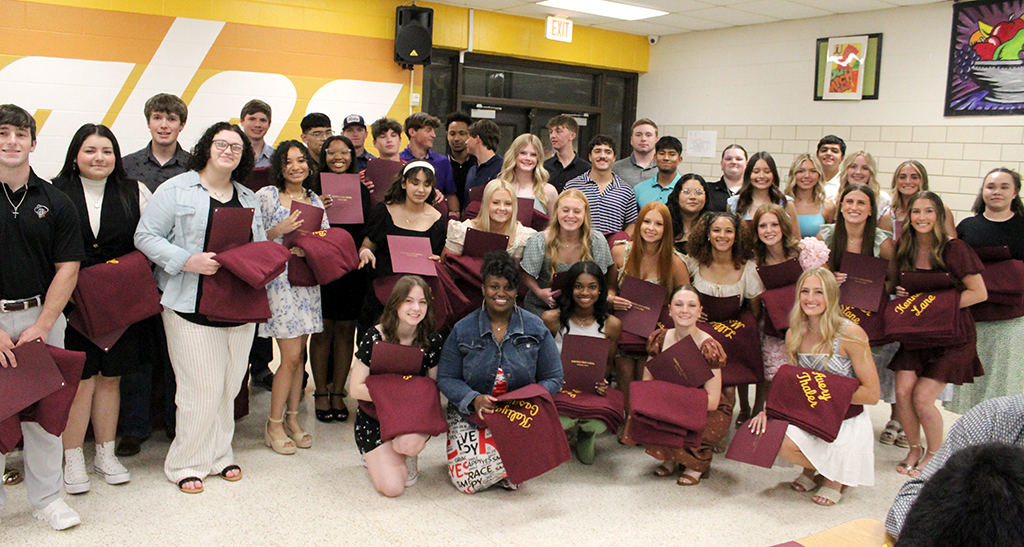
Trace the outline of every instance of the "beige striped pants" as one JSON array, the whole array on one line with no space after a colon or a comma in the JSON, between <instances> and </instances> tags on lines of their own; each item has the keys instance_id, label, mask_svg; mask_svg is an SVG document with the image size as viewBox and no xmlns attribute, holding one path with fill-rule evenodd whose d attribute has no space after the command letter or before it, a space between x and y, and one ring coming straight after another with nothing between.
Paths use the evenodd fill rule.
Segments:
<instances>
[{"instance_id":1,"label":"beige striped pants","mask_svg":"<svg viewBox=\"0 0 1024 547\"><path fill-rule=\"evenodd\" d=\"M165 308L162 314L171 364L177 381L176 402L176 435L169 449L165 462L165 475L173 483L188 477L204 478L210 474L217 474L226 467L235 463L231 446L234 430L233 401L239 390L247 368L247 362L256 324L249 324L227 328L208 327L189 322L170 309Z\"/></svg>"}]
</instances>

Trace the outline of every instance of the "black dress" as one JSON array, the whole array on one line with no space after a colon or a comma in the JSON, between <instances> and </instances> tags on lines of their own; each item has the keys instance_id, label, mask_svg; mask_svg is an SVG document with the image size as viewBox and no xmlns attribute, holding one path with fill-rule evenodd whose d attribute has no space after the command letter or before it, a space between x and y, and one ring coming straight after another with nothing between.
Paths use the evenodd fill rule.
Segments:
<instances>
[{"instance_id":1,"label":"black dress","mask_svg":"<svg viewBox=\"0 0 1024 547\"><path fill-rule=\"evenodd\" d=\"M369 279L367 270L363 268L352 271L335 281L321 286L321 295L323 319L337 321L354 321L359 317L361 305L365 296ZM362 243L365 233L365 227L370 215L370 193L365 185L360 184L364 224L331 225L346 230L351 235L357 249Z\"/></svg>"}]
</instances>

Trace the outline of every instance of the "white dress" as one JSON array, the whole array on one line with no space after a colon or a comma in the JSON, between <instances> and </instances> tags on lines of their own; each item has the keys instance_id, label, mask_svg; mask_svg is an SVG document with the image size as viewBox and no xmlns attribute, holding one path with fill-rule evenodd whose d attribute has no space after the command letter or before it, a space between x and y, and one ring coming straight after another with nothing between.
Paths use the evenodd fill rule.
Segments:
<instances>
[{"instance_id":1,"label":"white dress","mask_svg":"<svg viewBox=\"0 0 1024 547\"><path fill-rule=\"evenodd\" d=\"M323 328L320 286L304 287L294 287L289 284L287 268L283 273L266 285L272 316L266 323L259 324L258 331L260 337L293 338L303 335L321 332ZM288 217L290 211L281 204L278 187L268 186L259 190L256 195L259 201L263 219L267 226L274 227ZM311 193L312 206L323 208L323 204L315 193ZM325 229L330 227L325 214L320 228ZM274 242L283 243L283 236L279 236Z\"/></svg>"},{"instance_id":2,"label":"white dress","mask_svg":"<svg viewBox=\"0 0 1024 547\"><path fill-rule=\"evenodd\" d=\"M460 255L462 254L468 227L476 229L473 223L473 219L468 219L464 221L449 220L445 246L452 252ZM516 259L521 259L526 243L537 232L532 228L524 226L516 220L516 228L514 237L510 244L508 251L511 256Z\"/></svg>"},{"instance_id":3,"label":"white dress","mask_svg":"<svg viewBox=\"0 0 1024 547\"><path fill-rule=\"evenodd\" d=\"M874 434L868 410L864 409L858 416L844 420L835 441L829 443L791 424L787 428L786 436L791 439L819 473L829 479L848 486L872 486L874 482ZM834 340L832 350L833 354L831 358L826 354L798 354L798 365L802 367L852 378L856 378L850 358L839 355L839 337Z\"/></svg>"}]
</instances>

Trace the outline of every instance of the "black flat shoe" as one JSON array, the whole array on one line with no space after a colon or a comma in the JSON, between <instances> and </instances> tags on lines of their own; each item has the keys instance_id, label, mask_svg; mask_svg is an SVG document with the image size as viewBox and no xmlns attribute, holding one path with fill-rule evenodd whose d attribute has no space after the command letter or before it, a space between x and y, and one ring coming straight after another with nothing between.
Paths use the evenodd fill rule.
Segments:
<instances>
[{"instance_id":1,"label":"black flat shoe","mask_svg":"<svg viewBox=\"0 0 1024 547\"><path fill-rule=\"evenodd\" d=\"M315 409L315 416L318 421L325 423L331 423L334 419L334 409L329 408L325 410ZM315 399L323 397L328 397L331 395L326 393L322 394L314 393L313 395Z\"/></svg>"}]
</instances>

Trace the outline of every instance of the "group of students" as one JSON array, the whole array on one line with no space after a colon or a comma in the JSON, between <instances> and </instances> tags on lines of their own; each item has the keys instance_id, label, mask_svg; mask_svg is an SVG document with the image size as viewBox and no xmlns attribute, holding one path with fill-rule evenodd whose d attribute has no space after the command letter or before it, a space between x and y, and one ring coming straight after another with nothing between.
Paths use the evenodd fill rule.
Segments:
<instances>
[{"instance_id":1,"label":"group of students","mask_svg":"<svg viewBox=\"0 0 1024 547\"><path fill-rule=\"evenodd\" d=\"M845 156L845 144L833 135L823 139L816 154L802 154L793 162L785 187L771 154L731 145L722 152L723 179L709 184L698 174L677 175L681 146L675 137L661 137L650 119L634 123L634 155L615 163L615 140L599 134L588 145L589 166L558 189L551 184L539 137L525 133L514 140L494 177L472 194L471 177L459 188L452 173L458 162L430 151L439 119L420 112L404 122L380 119L371 126L382 159L403 162L389 185L366 178L365 122L356 114L345 119L362 139L333 135L325 115L311 113L303 123L303 142L288 139L273 149L238 126L221 121L206 129L190 153L156 161L157 129L148 155L159 168L180 157L186 169L151 189L128 176L115 136L104 125L86 124L75 135L49 198L61 204L60 231L35 241L43 285L9 293L10 268L0 267L4 300L41 304L45 328L2 326L11 339L0 340L6 360L18 333L86 353L86 366L63 438L64 488L71 494L90 489L82 447L90 418L96 438L95 472L111 485L128 481L129 473L113 454L119 407L117 378L138 368L147 331L130 327L107 352L73 329L55 336L79 263L83 269L139 250L153 263L167 352L176 382L174 438L165 461L165 475L184 493L200 493L209 474L234 482L243 477L232 451L233 402L246 373L254 336L277 339L282 363L274 376L264 443L278 454L294 454L315 442L298 420L306 353L312 365L317 419L346 420L345 393L356 399L355 440L376 490L394 497L418 479L417 458L431 436L423 430L385 436L374 406L371 361L380 341L423 349L419 376L430 377L446 400L448 472L457 489L469 493L497 484L515 490L485 418L500 408L498 397L537 384L552 397L563 388L561 349L568 334L609 339L606 378L594 388L622 392L622 417L632 420L630 394L639 383L654 379L645 362L690 337L713 372L705 384L708 417L699 442L679 447L640 442L661 463L654 472L690 486L700 483L733 422L733 403L741 403L736 422L760 434L768 424L763 403L774 375L786 363L858 380L851 404L895 403L893 419L885 430L903 431L909 452L896 471L916 477L942 445L942 419L934 403L947 384L966 385L983 374L1005 377L959 399L987 399L1021 388L1012 369L1015 352L978 352L997 340L1015 340L1024 310L1003 310L976 326L970 313L958 313L963 337L940 347L902 348L856 324L864 316L839 304L844 253L860 254L890 260L886 293L906 298L901 273L947 271L964 309L987 300L982 263L971 247L1008 246L1011 258L1024 261L1020 174L1000 167L984 177L972 217L953 230L950 212L929 188L925 166L911 159L894 172L891 197L880 189L874 159L864 150ZM252 210L249 240L284 243L288 234L332 229L325 215L319 226L306 226L295 202L325 210L335 206L361 207L364 223L340 226L354 242L356 267L324 286L293 286L287 269L265 286L272 317L260 325L200 311L204 288L222 266L209 246L215 210L240 208ZM873 434L866 412L846 419L831 443L790 424L779 455L805 468L792 485L798 492L819 488L813 502L833 506L846 486L873 485ZM739 339L715 337L705 310L709 300L733 297L755 321L752 332L763 368L752 406L745 385L727 381L724 372L748 352ZM768 329L759 269L795 260L801 268L786 332ZM635 307L622 293L628 276L661 286L667 295L661 326L645 336L628 333L616 315ZM397 273L389 247L395 236L427 238L438 277ZM27 156L34 144L34 120L19 107L0 106L0 138L23 145L23 163L3 167L29 174ZM508 236L504 252L489 253L468 271L455 267L472 230ZM594 437L608 429L601 420L561 417L582 463L594 462ZM319 173L357 174L363 172L359 200L346 205L321 189ZM454 120L469 127L470 149L493 151L497 138L488 126ZM552 119L551 140L571 149L576 129L569 117ZM145 112L152 129L184 118L153 99ZM638 164L638 151L654 159L654 176L632 185L615 173L651 169ZM55 528L77 525L77 515L64 504L45 516ZM3 180L16 224L20 202L32 188ZM254 192L242 184L264 159L271 184ZM60 500L58 491L35 496L42 486L30 484L30 498L40 511ZM553 158L564 171L579 159L560 151ZM41 449L26 428L26 456ZM628 420L620 441L637 445ZM522 207L532 208L530 227L518 221ZM400 131L409 138L409 148L398 154ZM290 246L291 256L305 256L302 247ZM259 107L241 116L266 114Z\"/></svg>"}]
</instances>

